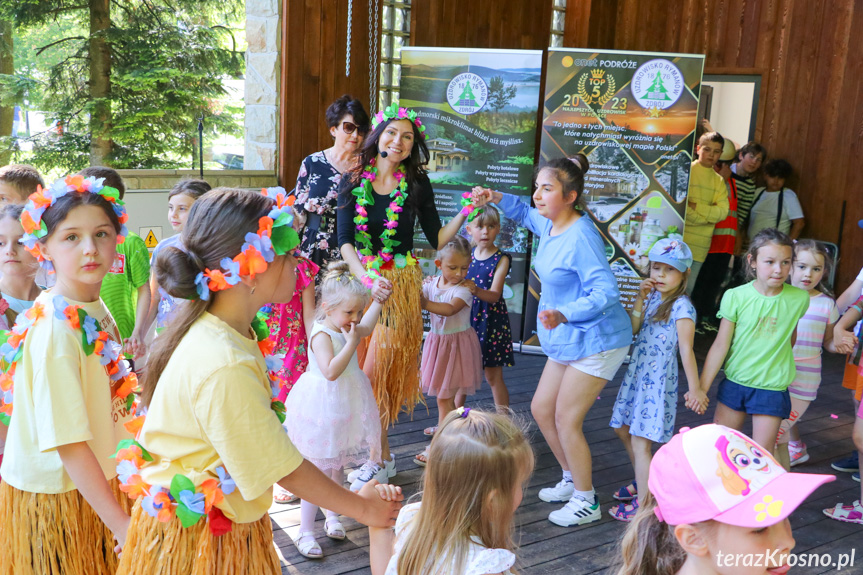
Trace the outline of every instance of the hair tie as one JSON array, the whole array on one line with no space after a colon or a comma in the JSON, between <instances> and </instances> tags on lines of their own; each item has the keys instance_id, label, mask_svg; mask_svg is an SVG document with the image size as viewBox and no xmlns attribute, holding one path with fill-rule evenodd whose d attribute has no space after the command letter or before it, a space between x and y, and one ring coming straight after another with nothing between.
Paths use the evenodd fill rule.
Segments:
<instances>
[{"instance_id":1,"label":"hair tie","mask_svg":"<svg viewBox=\"0 0 863 575\"><path fill-rule=\"evenodd\" d=\"M186 253L192 261L193 265L198 269L202 271L206 268L206 266L202 259L198 255L187 249L184 249Z\"/></svg>"},{"instance_id":2,"label":"hair tie","mask_svg":"<svg viewBox=\"0 0 863 575\"><path fill-rule=\"evenodd\" d=\"M461 407L457 408L456 413L462 418L467 418L472 408L468 407Z\"/></svg>"},{"instance_id":3,"label":"hair tie","mask_svg":"<svg viewBox=\"0 0 863 575\"><path fill-rule=\"evenodd\" d=\"M572 163L576 165L576 166L582 174L583 175L585 175L586 171L585 167L582 163L581 156L577 155L571 158L568 158Z\"/></svg>"}]
</instances>

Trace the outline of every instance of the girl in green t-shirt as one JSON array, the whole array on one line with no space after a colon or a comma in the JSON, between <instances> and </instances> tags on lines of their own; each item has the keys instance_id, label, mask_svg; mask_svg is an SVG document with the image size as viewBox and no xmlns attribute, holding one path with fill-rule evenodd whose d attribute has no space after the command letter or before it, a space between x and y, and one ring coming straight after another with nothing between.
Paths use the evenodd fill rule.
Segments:
<instances>
[{"instance_id":1,"label":"girl in green t-shirt","mask_svg":"<svg viewBox=\"0 0 863 575\"><path fill-rule=\"evenodd\" d=\"M718 404L714 418L715 422L741 431L747 414L753 417L753 438L759 445L773 445L782 420L790 415L791 403L787 387L794 379L796 372L792 348L796 339L796 325L809 308L808 292L785 283L790 272L793 259L793 241L785 234L773 228L762 230L752 239L745 261L747 276L753 281L728 291L723 296L718 316L722 319L719 332L708 354L701 376L701 388L706 394L723 363L725 374L717 393Z\"/></svg>"}]
</instances>

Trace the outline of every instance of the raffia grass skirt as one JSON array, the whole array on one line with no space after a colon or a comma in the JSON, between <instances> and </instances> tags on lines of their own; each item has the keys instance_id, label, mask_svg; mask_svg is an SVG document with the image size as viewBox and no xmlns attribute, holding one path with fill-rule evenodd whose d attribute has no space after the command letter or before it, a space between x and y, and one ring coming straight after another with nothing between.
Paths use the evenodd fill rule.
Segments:
<instances>
[{"instance_id":1,"label":"raffia grass skirt","mask_svg":"<svg viewBox=\"0 0 863 575\"><path fill-rule=\"evenodd\" d=\"M113 550L116 543L111 532L77 490L59 494L44 494L21 491L2 481L0 485L0 575L114 575L119 560ZM118 479L114 478L109 482L118 501L124 509L129 510L132 502L119 489Z\"/></svg>"},{"instance_id":2,"label":"raffia grass skirt","mask_svg":"<svg viewBox=\"0 0 863 575\"><path fill-rule=\"evenodd\" d=\"M402 411L411 416L416 405L424 402L420 387L419 366L423 332L421 300L422 288L422 273L418 265L401 268L381 269L381 274L393 284L393 293L383 306L380 319L371 337L363 364L363 369L370 379L384 427L394 424Z\"/></svg>"},{"instance_id":3,"label":"raffia grass skirt","mask_svg":"<svg viewBox=\"0 0 863 575\"><path fill-rule=\"evenodd\" d=\"M204 517L192 527L184 528L176 517L166 524L148 515L137 502L132 512L132 518L117 575L280 575L281 566L273 541L272 526L268 515L253 523L234 523L230 532L216 538L211 532Z\"/></svg>"}]
</instances>

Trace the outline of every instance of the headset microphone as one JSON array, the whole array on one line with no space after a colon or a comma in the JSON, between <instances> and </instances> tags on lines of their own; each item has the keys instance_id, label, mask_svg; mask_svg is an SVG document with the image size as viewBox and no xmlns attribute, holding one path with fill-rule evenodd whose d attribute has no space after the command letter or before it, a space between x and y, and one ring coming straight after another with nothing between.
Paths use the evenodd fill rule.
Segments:
<instances>
[{"instance_id":1,"label":"headset microphone","mask_svg":"<svg viewBox=\"0 0 863 575\"><path fill-rule=\"evenodd\" d=\"M382 150L379 152L382 158L387 158L388 154L388 152L384 150Z\"/></svg>"}]
</instances>

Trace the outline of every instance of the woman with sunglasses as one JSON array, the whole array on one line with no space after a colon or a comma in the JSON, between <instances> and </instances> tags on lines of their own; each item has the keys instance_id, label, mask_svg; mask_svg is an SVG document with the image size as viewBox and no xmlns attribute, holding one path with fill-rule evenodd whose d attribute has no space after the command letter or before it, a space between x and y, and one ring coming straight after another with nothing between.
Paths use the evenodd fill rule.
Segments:
<instances>
[{"instance_id":1,"label":"woman with sunglasses","mask_svg":"<svg viewBox=\"0 0 863 575\"><path fill-rule=\"evenodd\" d=\"M301 234L300 255L309 259L323 269L331 261L341 259L338 246L336 226L336 213L338 189L343 174L355 167L357 151L369 129L369 117L361 102L349 95L343 95L329 106L326 112L327 125L334 144L325 150L316 152L306 157L301 164L294 193L297 197L296 207L304 224Z\"/></svg>"}]
</instances>

